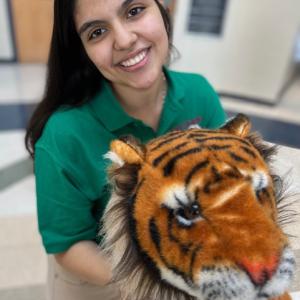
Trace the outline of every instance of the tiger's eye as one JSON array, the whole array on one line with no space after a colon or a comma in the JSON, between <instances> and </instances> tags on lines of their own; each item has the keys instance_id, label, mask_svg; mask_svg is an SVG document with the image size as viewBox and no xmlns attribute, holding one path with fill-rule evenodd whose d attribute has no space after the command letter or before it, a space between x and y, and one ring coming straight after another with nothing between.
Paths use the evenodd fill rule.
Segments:
<instances>
[{"instance_id":1,"label":"tiger's eye","mask_svg":"<svg viewBox=\"0 0 300 300\"><path fill-rule=\"evenodd\" d=\"M186 218L186 210L184 208L180 208L175 210L175 215L180 216L184 218Z\"/></svg>"},{"instance_id":2,"label":"tiger's eye","mask_svg":"<svg viewBox=\"0 0 300 300\"><path fill-rule=\"evenodd\" d=\"M200 214L200 209L199 205L194 203L193 205L185 207L182 207L176 210L175 213L176 215L181 217L187 220L192 220L199 216Z\"/></svg>"},{"instance_id":3,"label":"tiger's eye","mask_svg":"<svg viewBox=\"0 0 300 300\"><path fill-rule=\"evenodd\" d=\"M193 204L191 207L191 214L194 216L199 216L200 214L200 209L198 204Z\"/></svg>"}]
</instances>

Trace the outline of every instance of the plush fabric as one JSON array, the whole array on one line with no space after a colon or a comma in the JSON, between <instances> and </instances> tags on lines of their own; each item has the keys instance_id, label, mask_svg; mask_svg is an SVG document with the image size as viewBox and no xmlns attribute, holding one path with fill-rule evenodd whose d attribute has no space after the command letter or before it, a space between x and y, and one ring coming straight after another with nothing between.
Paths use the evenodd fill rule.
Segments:
<instances>
[{"instance_id":1,"label":"plush fabric","mask_svg":"<svg viewBox=\"0 0 300 300\"><path fill-rule=\"evenodd\" d=\"M291 299L286 291L292 279L295 269L295 259L287 239L280 226L280 212L286 207L280 194L281 179L272 173L270 163L276 148L265 145L259 135L250 131L251 123L245 115L239 115L217 130L190 129L183 131L174 131L142 145L132 137L126 137L112 142L111 150L106 156L113 161L108 172L112 188L112 195L104 214L102 232L104 236L103 248L110 257L114 271L114 280L120 284L124 299L137 300L162 300L177 299L222 300Z\"/></svg>"}]
</instances>

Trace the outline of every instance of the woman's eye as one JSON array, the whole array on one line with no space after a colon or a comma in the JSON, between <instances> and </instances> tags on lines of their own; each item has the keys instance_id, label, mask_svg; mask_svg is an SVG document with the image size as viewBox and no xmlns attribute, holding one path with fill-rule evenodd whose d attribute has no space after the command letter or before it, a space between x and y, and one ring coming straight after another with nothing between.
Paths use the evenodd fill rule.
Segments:
<instances>
[{"instance_id":1,"label":"woman's eye","mask_svg":"<svg viewBox=\"0 0 300 300\"><path fill-rule=\"evenodd\" d=\"M95 39L96 38L102 35L106 32L106 29L102 28L99 28L95 30L89 35L89 40Z\"/></svg>"},{"instance_id":2,"label":"woman's eye","mask_svg":"<svg viewBox=\"0 0 300 300\"><path fill-rule=\"evenodd\" d=\"M144 9L143 7L137 7L130 9L128 13L128 17L133 17L141 13Z\"/></svg>"}]
</instances>

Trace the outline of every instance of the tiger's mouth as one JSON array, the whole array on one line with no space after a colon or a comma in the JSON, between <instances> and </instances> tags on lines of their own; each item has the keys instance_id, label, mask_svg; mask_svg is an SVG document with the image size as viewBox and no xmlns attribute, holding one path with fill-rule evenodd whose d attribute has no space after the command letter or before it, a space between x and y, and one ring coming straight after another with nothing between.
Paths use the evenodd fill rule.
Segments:
<instances>
[{"instance_id":1,"label":"tiger's mouth","mask_svg":"<svg viewBox=\"0 0 300 300\"><path fill-rule=\"evenodd\" d=\"M269 299L280 296L286 291L292 280L295 272L295 259L292 250L287 246L283 251L278 267L270 279L260 283L254 282L249 274L240 268L236 267L220 266L215 266L217 265L203 267L197 276L197 282L192 283L182 279L177 275L172 273L170 270L162 270L161 274L163 279L174 285L175 281L177 285L177 288L182 290L192 296L202 300L241 300L258 300Z\"/></svg>"}]
</instances>

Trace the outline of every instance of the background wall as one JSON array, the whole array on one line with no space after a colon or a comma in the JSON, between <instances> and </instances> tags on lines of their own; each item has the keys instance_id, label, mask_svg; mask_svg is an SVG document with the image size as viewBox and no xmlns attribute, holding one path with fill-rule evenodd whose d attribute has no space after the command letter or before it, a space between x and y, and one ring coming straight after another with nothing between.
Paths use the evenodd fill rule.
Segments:
<instances>
[{"instance_id":1,"label":"background wall","mask_svg":"<svg viewBox=\"0 0 300 300\"><path fill-rule=\"evenodd\" d=\"M175 18L174 44L181 54L181 59L176 62L173 67L180 70L200 73L206 76L216 89L221 92L258 99L263 99L271 103L277 100L286 82L292 64L297 34L300 28L300 0L228 0L225 12L225 17L222 31L220 35L190 32L187 27L190 16L193 12L190 11L192 0L178 0ZM211 1L207 0L207 8L212 8L222 1L215 0ZM204 0L192 1L200 5Z\"/></svg>"}]
</instances>

